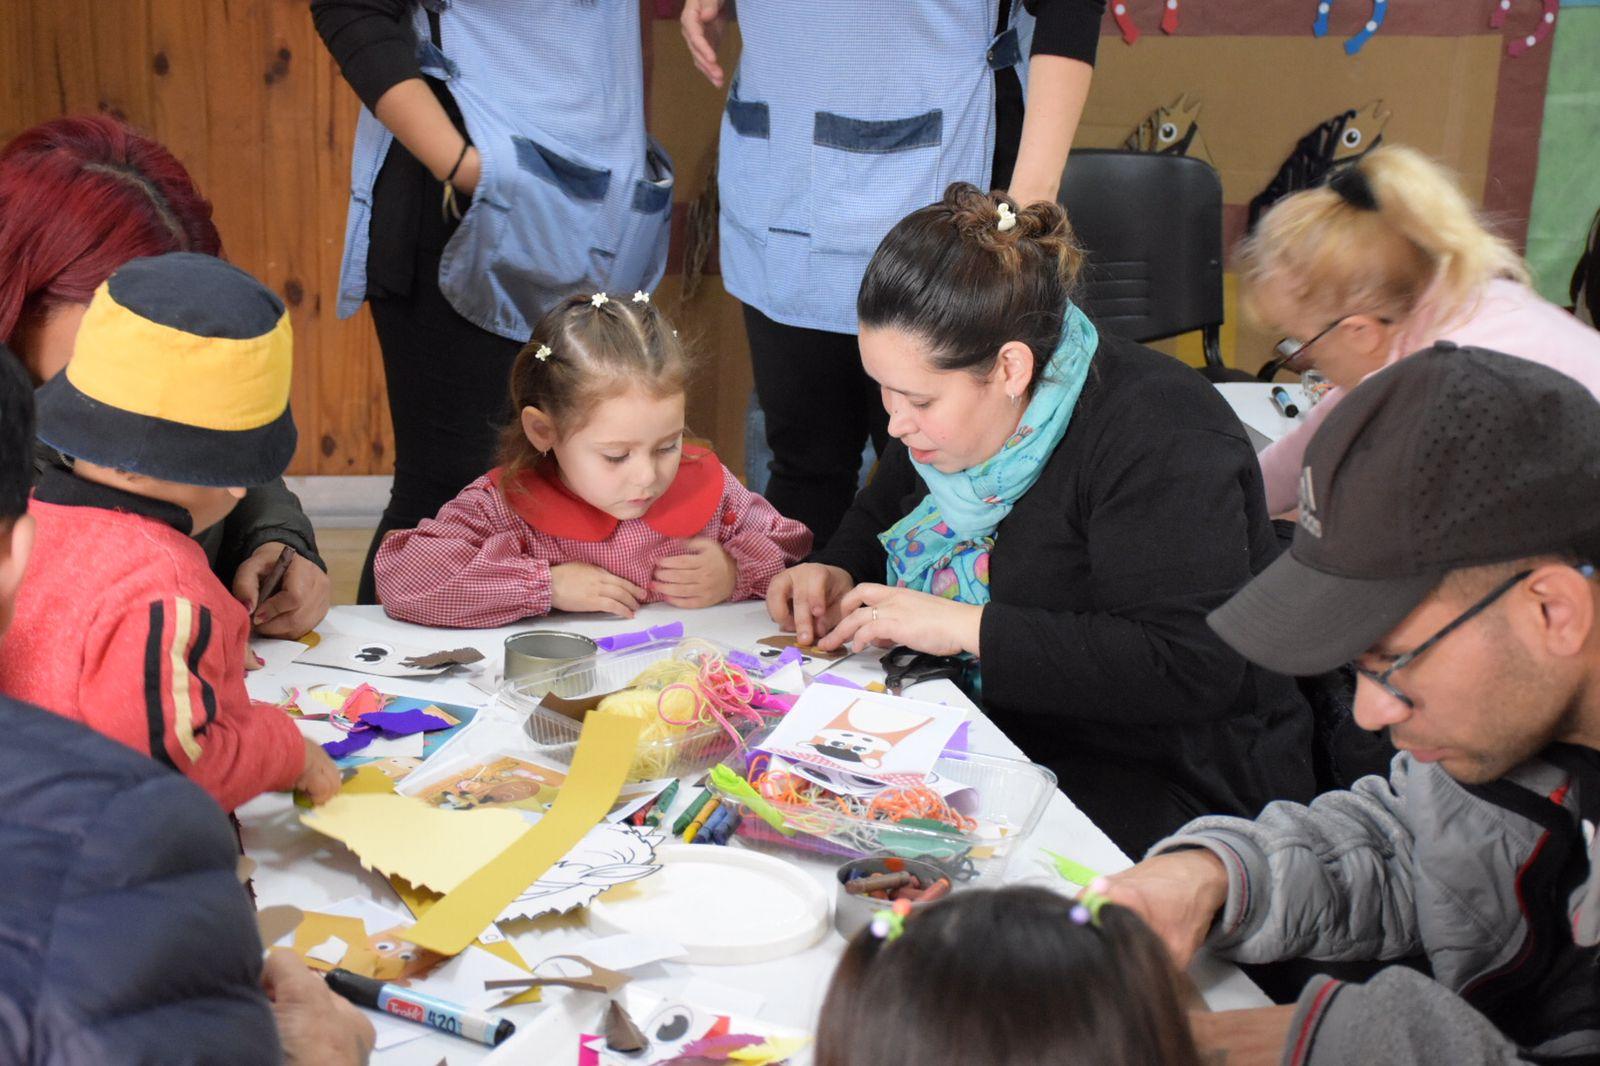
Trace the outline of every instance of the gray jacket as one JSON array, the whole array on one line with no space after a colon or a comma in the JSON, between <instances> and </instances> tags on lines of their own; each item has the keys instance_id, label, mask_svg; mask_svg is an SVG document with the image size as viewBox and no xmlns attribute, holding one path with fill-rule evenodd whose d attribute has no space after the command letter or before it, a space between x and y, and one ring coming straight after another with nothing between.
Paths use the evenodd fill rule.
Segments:
<instances>
[{"instance_id":1,"label":"gray jacket","mask_svg":"<svg viewBox=\"0 0 1600 1066\"><path fill-rule=\"evenodd\" d=\"M1253 821L1227 817L1201 817L1152 849L1152 853L1202 846L1222 860L1230 879L1228 901L1207 942L1218 953L1241 962L1266 962L1304 956L1327 960L1397 959L1425 952L1436 980L1394 969L1361 986L1319 979L1303 992L1283 1061L1293 1063L1500 1063L1521 1061L1519 1054L1560 1057L1600 1053L1600 1026L1592 1015L1600 996L1593 968L1575 967L1573 981L1564 983L1562 960L1600 942L1600 875L1572 883L1578 853L1586 851L1594 869L1593 829L1579 820L1575 778L1547 761L1532 760L1492 785L1467 788L1433 764L1422 764L1403 753L1395 758L1389 778L1365 777L1351 790L1327 793L1310 804L1273 803Z\"/></svg>"}]
</instances>

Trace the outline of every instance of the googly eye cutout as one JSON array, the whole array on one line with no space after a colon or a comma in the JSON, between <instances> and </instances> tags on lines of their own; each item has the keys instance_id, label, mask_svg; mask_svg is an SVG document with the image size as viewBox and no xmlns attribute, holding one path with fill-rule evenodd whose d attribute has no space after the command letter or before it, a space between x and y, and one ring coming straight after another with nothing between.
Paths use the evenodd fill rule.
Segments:
<instances>
[{"instance_id":1,"label":"googly eye cutout","mask_svg":"<svg viewBox=\"0 0 1600 1066\"><path fill-rule=\"evenodd\" d=\"M1176 125L1172 123L1163 123L1159 130L1158 136L1161 141L1166 142L1177 140L1178 132Z\"/></svg>"},{"instance_id":2,"label":"googly eye cutout","mask_svg":"<svg viewBox=\"0 0 1600 1066\"><path fill-rule=\"evenodd\" d=\"M1341 136L1341 144L1347 148L1355 148L1361 145L1363 138L1361 130L1353 127L1345 130Z\"/></svg>"}]
</instances>

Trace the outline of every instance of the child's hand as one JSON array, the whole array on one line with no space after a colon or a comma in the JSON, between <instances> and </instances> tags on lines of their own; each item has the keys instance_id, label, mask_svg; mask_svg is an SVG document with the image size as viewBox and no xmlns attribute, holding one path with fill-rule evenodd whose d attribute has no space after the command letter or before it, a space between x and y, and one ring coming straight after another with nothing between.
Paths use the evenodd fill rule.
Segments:
<instances>
[{"instance_id":1,"label":"child's hand","mask_svg":"<svg viewBox=\"0 0 1600 1066\"><path fill-rule=\"evenodd\" d=\"M586 563L567 563L551 567L552 609L573 612L601 612L632 619L640 604L648 597L646 591L598 566Z\"/></svg>"},{"instance_id":2,"label":"child's hand","mask_svg":"<svg viewBox=\"0 0 1600 1066\"><path fill-rule=\"evenodd\" d=\"M726 601L734 591L737 578L736 562L714 539L701 537L686 541L687 552L660 560L653 575L652 586L672 606L683 608L698 608L711 606Z\"/></svg>"},{"instance_id":3,"label":"child's hand","mask_svg":"<svg viewBox=\"0 0 1600 1066\"><path fill-rule=\"evenodd\" d=\"M315 805L321 805L334 797L340 790L342 782L339 769L332 759L320 745L307 738L304 767L293 788L307 794Z\"/></svg>"}]
</instances>

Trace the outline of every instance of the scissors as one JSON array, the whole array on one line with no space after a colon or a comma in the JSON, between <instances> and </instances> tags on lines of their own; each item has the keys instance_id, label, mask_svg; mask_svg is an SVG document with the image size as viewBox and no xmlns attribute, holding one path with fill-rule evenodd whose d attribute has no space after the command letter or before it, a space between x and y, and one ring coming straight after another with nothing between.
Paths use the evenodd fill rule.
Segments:
<instances>
[{"instance_id":1,"label":"scissors","mask_svg":"<svg viewBox=\"0 0 1600 1066\"><path fill-rule=\"evenodd\" d=\"M886 671L885 686L891 694L901 695L903 688L936 679L948 679L959 683L965 673L967 663L963 658L936 655L919 652L904 646L895 646L881 659Z\"/></svg>"}]
</instances>

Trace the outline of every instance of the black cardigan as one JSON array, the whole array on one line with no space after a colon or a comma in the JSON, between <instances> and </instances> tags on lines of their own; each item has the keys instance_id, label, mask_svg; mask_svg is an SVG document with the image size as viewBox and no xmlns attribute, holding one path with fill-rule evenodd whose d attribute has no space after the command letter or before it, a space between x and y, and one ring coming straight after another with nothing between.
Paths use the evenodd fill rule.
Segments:
<instances>
[{"instance_id":1,"label":"black cardigan","mask_svg":"<svg viewBox=\"0 0 1600 1066\"><path fill-rule=\"evenodd\" d=\"M1308 800L1312 793L1310 712L1291 680L1251 666L1210 631L1204 616L1269 564L1278 550L1266 510L1259 465L1242 426L1211 385L1177 360L1104 333L1066 434L1034 485L999 526L990 562L992 599L981 622L982 702L997 724L1033 758L1057 769L1063 788L1100 823L1107 805L1134 802L1132 796L1083 796L1074 786L1084 768L1127 767L1129 784L1157 780L1169 793L1170 821L1206 811L1251 816L1273 798ZM885 581L885 553L877 536L919 503L927 491L902 444L894 442L817 561L843 567L857 581Z\"/></svg>"}]
</instances>

